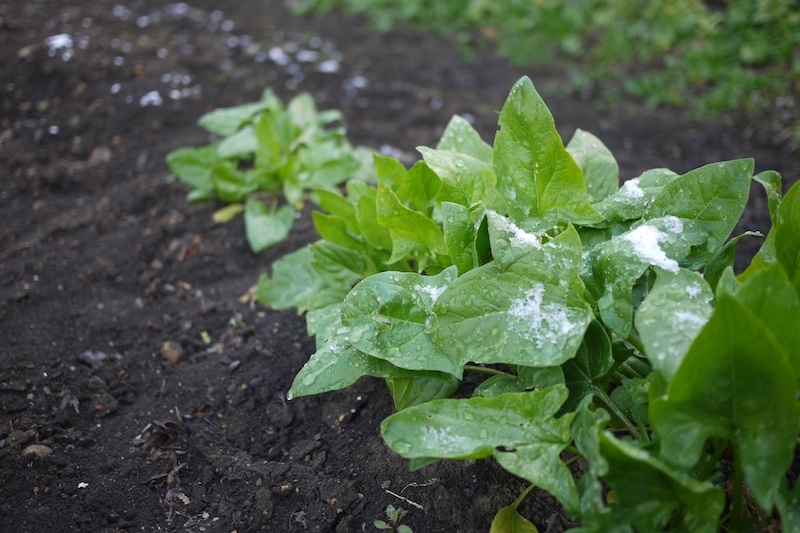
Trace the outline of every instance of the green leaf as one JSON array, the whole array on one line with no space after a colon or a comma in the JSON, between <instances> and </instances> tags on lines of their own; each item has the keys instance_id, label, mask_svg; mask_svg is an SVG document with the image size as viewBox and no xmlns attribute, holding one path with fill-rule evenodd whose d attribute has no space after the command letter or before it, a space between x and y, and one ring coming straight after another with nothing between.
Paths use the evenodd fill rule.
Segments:
<instances>
[{"instance_id":1,"label":"green leaf","mask_svg":"<svg viewBox=\"0 0 800 533\"><path fill-rule=\"evenodd\" d=\"M195 148L187 147L174 150L169 153L166 160L167 164L171 171L177 175L181 181L187 183L196 189L203 191L209 191L213 189L211 178L211 169L218 161L216 154L216 145L210 145L205 147Z\"/></svg>"},{"instance_id":2,"label":"green leaf","mask_svg":"<svg viewBox=\"0 0 800 533\"><path fill-rule=\"evenodd\" d=\"M557 366L574 356L593 315L590 307L574 290L568 282L569 274L554 270L560 267L559 258L572 253L571 248L557 238L541 247L529 246L526 252L514 258L509 256L466 272L448 287L434 305L435 320L431 329L436 344L460 359L484 363L502 363L529 366Z\"/></svg>"},{"instance_id":3,"label":"green leaf","mask_svg":"<svg viewBox=\"0 0 800 533\"><path fill-rule=\"evenodd\" d=\"M409 272L384 272L368 277L354 287L342 304L342 322L348 329L348 342L357 349L374 357L386 360L396 366L413 370L424 370L444 372L460 378L463 372L462 362L442 350L433 343L427 331L427 324L430 318L433 304L440 294L457 276L456 268L450 267L437 276L426 276Z\"/></svg>"},{"instance_id":4,"label":"green leaf","mask_svg":"<svg viewBox=\"0 0 800 533\"><path fill-rule=\"evenodd\" d=\"M374 162L376 170L377 182L386 184L393 188L402 182L405 178L408 172L401 162L391 157L376 154L374 157Z\"/></svg>"},{"instance_id":5,"label":"green leaf","mask_svg":"<svg viewBox=\"0 0 800 533\"><path fill-rule=\"evenodd\" d=\"M501 508L494 517L490 527L490 533L539 533L535 525L526 519L516 511L514 505Z\"/></svg>"},{"instance_id":6,"label":"green leaf","mask_svg":"<svg viewBox=\"0 0 800 533\"><path fill-rule=\"evenodd\" d=\"M430 253L446 255L448 250L439 226L431 219L416 211L409 209L402 204L396 194L385 184L381 183L378 185L377 200L377 213L378 223L389 230L393 243L400 243L404 240L412 242L426 247Z\"/></svg>"},{"instance_id":7,"label":"green leaf","mask_svg":"<svg viewBox=\"0 0 800 533\"><path fill-rule=\"evenodd\" d=\"M320 207L331 215L342 219L345 223L348 230L355 233L358 233L358 223L356 215L356 209L349 199L344 197L336 192L322 189L316 191Z\"/></svg>"},{"instance_id":8,"label":"green leaf","mask_svg":"<svg viewBox=\"0 0 800 533\"><path fill-rule=\"evenodd\" d=\"M486 398L493 398L509 392L524 392L525 388L513 376L507 375L493 375L486 379L474 389L472 396L478 396Z\"/></svg>"},{"instance_id":9,"label":"green leaf","mask_svg":"<svg viewBox=\"0 0 800 533\"><path fill-rule=\"evenodd\" d=\"M535 89L529 78L523 77L513 87L500 113L499 122L500 128L495 140L493 159L493 167L497 176L497 190L508 203L509 214L517 223L529 217L541 217L551 222L566 221L578 224L591 224L602 220L600 214L591 206L587 189L580 169L566 149L556 129L552 115Z\"/></svg>"},{"instance_id":10,"label":"green leaf","mask_svg":"<svg viewBox=\"0 0 800 533\"><path fill-rule=\"evenodd\" d=\"M365 195L359 199L356 214L359 230L365 241L371 246L380 250L392 251L392 241L390 232L378 223L376 200L376 196L369 196Z\"/></svg>"},{"instance_id":11,"label":"green leaf","mask_svg":"<svg viewBox=\"0 0 800 533\"><path fill-rule=\"evenodd\" d=\"M771 170L767 170L753 176L753 180L761 184L764 188L767 195L770 217L772 224L776 223L778 207L781 201L782 193L782 180L781 176L778 172Z\"/></svg>"},{"instance_id":12,"label":"green leaf","mask_svg":"<svg viewBox=\"0 0 800 533\"><path fill-rule=\"evenodd\" d=\"M740 219L748 200L754 165L753 159L742 159L725 162L710 164L691 171L670 182L653 201L646 206L643 216L646 220L668 216L672 216L692 222L695 228L707 232L708 238L705 247L693 251L689 258L690 265L703 265L716 255Z\"/></svg>"},{"instance_id":13,"label":"green leaf","mask_svg":"<svg viewBox=\"0 0 800 533\"><path fill-rule=\"evenodd\" d=\"M773 230L776 234L775 239L775 251L777 261L784 267L795 290L800 294L800 185L795 183L781 202L777 210L777 219Z\"/></svg>"},{"instance_id":14,"label":"green leaf","mask_svg":"<svg viewBox=\"0 0 800 533\"><path fill-rule=\"evenodd\" d=\"M707 482L700 482L678 471L672 469L645 451L627 442L615 438L609 434L600 434L601 451L609 466L605 479L611 488L616 492L619 499L614 512L624 520L632 522L638 531L660 531L668 525L681 531L704 532L714 532L718 530L718 525L725 503L725 495L721 489Z\"/></svg>"},{"instance_id":15,"label":"green leaf","mask_svg":"<svg viewBox=\"0 0 800 533\"><path fill-rule=\"evenodd\" d=\"M575 410L576 414L572 424L571 431L577 448L589 462L589 474L600 477L605 475L608 471L608 465L600 449L600 435L610 420L610 416L604 409L589 410L593 398L586 395Z\"/></svg>"},{"instance_id":16,"label":"green leaf","mask_svg":"<svg viewBox=\"0 0 800 533\"><path fill-rule=\"evenodd\" d=\"M441 187L436 198L440 202L451 202L470 207L480 204L489 205L493 202L494 190L496 178L490 166L480 160L469 155L447 150L435 150L424 147L417 147L425 162L441 180Z\"/></svg>"},{"instance_id":17,"label":"green leaf","mask_svg":"<svg viewBox=\"0 0 800 533\"><path fill-rule=\"evenodd\" d=\"M411 371L398 368L383 360L371 357L350 346L341 339L341 333L338 333L314 353L294 378L291 388L287 394L288 399L338 390L348 387L364 376L398 379L414 375Z\"/></svg>"},{"instance_id":18,"label":"green leaf","mask_svg":"<svg viewBox=\"0 0 800 533\"><path fill-rule=\"evenodd\" d=\"M249 180L247 174L236 169L234 165L228 162L224 162L216 165L211 169L211 182L219 198L224 201L229 203L242 202L253 192L257 189L257 185Z\"/></svg>"},{"instance_id":19,"label":"green leaf","mask_svg":"<svg viewBox=\"0 0 800 533\"><path fill-rule=\"evenodd\" d=\"M679 177L676 173L664 168L658 168L646 171L638 177L625 181L620 189L605 198L595 206L607 221L614 223L641 218L647 205L655 199L667 185Z\"/></svg>"},{"instance_id":20,"label":"green leaf","mask_svg":"<svg viewBox=\"0 0 800 533\"><path fill-rule=\"evenodd\" d=\"M578 128L566 148L582 171L589 195L589 200L593 203L599 202L618 190L619 184L619 168L615 158L608 148L595 136Z\"/></svg>"},{"instance_id":21,"label":"green leaf","mask_svg":"<svg viewBox=\"0 0 800 533\"><path fill-rule=\"evenodd\" d=\"M567 361L561 366L564 373L565 383L570 392L569 400L563 405L566 411L573 411L585 397L596 392L605 390L603 380L613 367L614 362L611 349L611 341L605 329L596 319L588 326L583 340L574 358Z\"/></svg>"},{"instance_id":22,"label":"green leaf","mask_svg":"<svg viewBox=\"0 0 800 533\"><path fill-rule=\"evenodd\" d=\"M284 205L273 209L269 208L259 200L248 199L245 206L245 224L246 236L251 249L255 253L259 253L271 246L284 240L290 232L294 222L295 212L291 207Z\"/></svg>"},{"instance_id":23,"label":"green leaf","mask_svg":"<svg viewBox=\"0 0 800 533\"><path fill-rule=\"evenodd\" d=\"M256 114L270 106L268 102L262 101L244 104L232 107L216 109L200 117L198 124L209 132L222 136L229 136L234 134L245 124L251 121Z\"/></svg>"},{"instance_id":24,"label":"green leaf","mask_svg":"<svg viewBox=\"0 0 800 533\"><path fill-rule=\"evenodd\" d=\"M387 384L394 401L395 409L402 410L411 406L421 404L432 400L450 397L457 389L460 381L454 376L447 374L440 374L433 376L419 376L402 378L388 379Z\"/></svg>"},{"instance_id":25,"label":"green leaf","mask_svg":"<svg viewBox=\"0 0 800 533\"><path fill-rule=\"evenodd\" d=\"M668 381L675 375L690 345L712 314L712 302L714 295L710 287L699 274L685 269L680 269L676 274L662 269L658 271L655 283L636 313L635 324L645 349L645 354L653 367L661 372Z\"/></svg>"},{"instance_id":26,"label":"green leaf","mask_svg":"<svg viewBox=\"0 0 800 533\"><path fill-rule=\"evenodd\" d=\"M434 205L436 198L441 186L441 181L439 177L425 162L420 161L415 164L405 175L394 188L396 194L403 204L412 209L429 216Z\"/></svg>"},{"instance_id":27,"label":"green leaf","mask_svg":"<svg viewBox=\"0 0 800 533\"><path fill-rule=\"evenodd\" d=\"M286 255L272 264L272 279L263 274L259 279L256 295L257 301L274 309L284 309L296 306L300 313L310 309L317 309L341 302L349 291L351 284L341 281L337 282L331 286L320 273L319 258L315 266L315 255L310 246ZM358 278L338 264L332 262L327 265L329 270L339 273L340 280L346 277L354 281ZM329 274L328 279L337 279L335 275Z\"/></svg>"},{"instance_id":28,"label":"green leaf","mask_svg":"<svg viewBox=\"0 0 800 533\"><path fill-rule=\"evenodd\" d=\"M468 208L459 204L448 202L442 202L441 207L443 222L443 232L451 261L458 269L460 275L475 267L477 263L475 248L475 242L477 229Z\"/></svg>"},{"instance_id":29,"label":"green leaf","mask_svg":"<svg viewBox=\"0 0 800 533\"><path fill-rule=\"evenodd\" d=\"M384 440L397 453L408 458L436 458L477 459L492 456L508 471L529 481L554 495L571 514L577 507L577 491L569 471L561 460L559 455L571 441L570 428L572 413L557 419L553 417L567 397L567 390L562 386L555 386L548 389L530 392L505 394L491 399L478 397L465 400L442 399L429 402L403 410L384 420L381 429Z\"/></svg>"},{"instance_id":30,"label":"green leaf","mask_svg":"<svg viewBox=\"0 0 800 533\"><path fill-rule=\"evenodd\" d=\"M357 229L354 231L346 219L340 217L325 214L315 210L312 214L314 226L322 238L326 241L348 248L361 251L364 250L364 243L360 240Z\"/></svg>"},{"instance_id":31,"label":"green leaf","mask_svg":"<svg viewBox=\"0 0 800 533\"><path fill-rule=\"evenodd\" d=\"M651 403L651 419L662 440L661 453L667 460L684 467L691 467L699 459L704 442L710 437L715 436L733 441L736 445L746 479L760 505L766 509L772 509L783 474L792 462L796 441L800 411L796 397L796 378L787 353L775 340L762 320L736 298L724 293L719 297L714 314L695 340L663 397L655 398ZM779 300L783 295L766 293L764 303Z\"/></svg>"},{"instance_id":32,"label":"green leaf","mask_svg":"<svg viewBox=\"0 0 800 533\"><path fill-rule=\"evenodd\" d=\"M703 275L713 291L716 291L717 285L725 270L729 267L733 267L735 260L735 247L739 240L745 237L763 237L762 233L747 231L727 241L718 252L704 267Z\"/></svg>"},{"instance_id":33,"label":"green leaf","mask_svg":"<svg viewBox=\"0 0 800 533\"><path fill-rule=\"evenodd\" d=\"M217 157L220 159L245 159L250 157L259 149L259 141L256 136L255 129L252 125L247 125L230 136L220 141L217 145Z\"/></svg>"},{"instance_id":34,"label":"green leaf","mask_svg":"<svg viewBox=\"0 0 800 533\"><path fill-rule=\"evenodd\" d=\"M277 125L275 115L271 112L267 111L261 115L256 125L255 132L257 142L257 146L255 150L255 166L269 173L277 172L281 165L283 154L288 148L283 145Z\"/></svg>"},{"instance_id":35,"label":"green leaf","mask_svg":"<svg viewBox=\"0 0 800 533\"><path fill-rule=\"evenodd\" d=\"M493 156L493 150L491 146L483 141L477 131L463 118L457 115L452 117L445 129L441 138L436 147L437 150L449 150L474 157L491 167Z\"/></svg>"},{"instance_id":36,"label":"green leaf","mask_svg":"<svg viewBox=\"0 0 800 533\"><path fill-rule=\"evenodd\" d=\"M649 266L675 273L680 271L680 262L690 253L691 246L705 241L705 234L696 230L690 221L685 221L673 216L667 216L657 219L652 219L624 233L598 245L591 251L592 283L603 289L602 295L598 300L598 305L603 322L624 339L629 336L632 324L634 303L632 291L635 283L647 270Z\"/></svg>"}]
</instances>

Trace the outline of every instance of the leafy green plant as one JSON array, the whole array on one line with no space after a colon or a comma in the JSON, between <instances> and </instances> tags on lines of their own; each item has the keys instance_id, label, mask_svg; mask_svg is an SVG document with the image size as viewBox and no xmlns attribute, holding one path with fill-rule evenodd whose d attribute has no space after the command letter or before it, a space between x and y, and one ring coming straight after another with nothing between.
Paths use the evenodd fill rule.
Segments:
<instances>
[{"instance_id":1,"label":"leafy green plant","mask_svg":"<svg viewBox=\"0 0 800 533\"><path fill-rule=\"evenodd\" d=\"M167 163L172 172L192 187L187 197L192 201L216 199L231 204L216 212L214 217L217 222L226 222L243 211L248 244L257 253L284 239L293 225L296 209L300 209L309 190L332 188L355 176L369 177L371 172L371 154L365 150L352 148L345 137L343 127L328 127L343 120L340 112L333 110L318 112L313 98L307 93L298 94L285 106L270 89L264 91L259 101L228 108L217 109L202 116L199 120L201 127L218 136L218 140L207 146L178 148L167 155Z\"/></svg>"},{"instance_id":2,"label":"leafy green plant","mask_svg":"<svg viewBox=\"0 0 800 533\"><path fill-rule=\"evenodd\" d=\"M620 184L614 155L595 137L579 129L565 148L549 111L527 77L513 87L499 115L499 130L491 147L462 119L453 118L436 149L421 147L422 160L408 170L392 159L376 157L377 187L350 181L346 196L322 192L314 221L323 239L274 263L272 277L261 277L257 298L272 307L306 310L309 334L316 336L317 350L292 382L290 398L344 388L366 375L385 379L398 411L384 421L380 432L388 445L418 468L442 459L494 458L504 468L556 497L569 515L584 524L579 531L630 531L743 529L752 520L766 522L777 509L787 532L800 530L799 484L791 488L786 475L794 457L800 425L800 188L795 184L783 198L780 175L769 170L754 176L754 161L745 159L710 164L681 175L660 167ZM737 277L732 268L736 242L759 235L747 233L728 239L746 206L753 179L765 186L773 226L750 266ZM520 500L498 512L492 531L532 530L517 510ZM469 398L451 399L466 371L486 376ZM567 465L579 458L587 462L586 473L576 480Z\"/></svg>"}]
</instances>

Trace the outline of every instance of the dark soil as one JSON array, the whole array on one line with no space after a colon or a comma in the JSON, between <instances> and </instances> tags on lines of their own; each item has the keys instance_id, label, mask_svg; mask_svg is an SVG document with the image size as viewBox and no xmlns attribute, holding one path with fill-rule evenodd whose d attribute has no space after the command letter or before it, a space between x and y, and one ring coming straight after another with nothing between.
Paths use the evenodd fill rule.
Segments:
<instances>
[{"instance_id":1,"label":"dark soil","mask_svg":"<svg viewBox=\"0 0 800 533\"><path fill-rule=\"evenodd\" d=\"M301 317L292 312L274 312L246 302L246 294L273 260L315 238L307 212L286 242L258 257L249 252L240 221L217 227L210 219L218 205L186 203L186 186L169 180L163 157L173 148L209 142L195 120L211 109L255 100L266 86L284 98L309 90L322 107L343 110L352 141L414 159L414 146L434 145L451 115L469 113L487 141L493 139L497 112L515 80L527 73L540 88L560 79L555 71L516 69L489 55L467 62L447 41L406 31L376 36L360 21L336 15L320 19L293 18L279 0L194 1L190 5L151 0L126 2L37 0L0 2L0 474L0 532L133 531L371 531L390 503L410 511L402 521L418 532L487 531L495 510L511 503L526 485L491 462L442 462L414 473L381 442L378 423L392 411L390 398L378 380L364 380L345 391L287 402L284 397L293 377L314 349ZM777 169L787 182L797 181L800 158L757 138L756 129L737 121L691 122L675 112L613 107L573 95L545 95L565 139L578 127L597 133L618 157L624 179L663 165L679 172L722 159L755 156L758 170ZM560 531L572 525L552 498L535 492L520 509L543 531ZM764 194L757 189L741 229L768 229ZM284 66L266 51L281 46L290 60ZM319 72L324 60L336 60L337 72ZM742 261L759 244L755 241L742 251Z\"/></svg>"}]
</instances>

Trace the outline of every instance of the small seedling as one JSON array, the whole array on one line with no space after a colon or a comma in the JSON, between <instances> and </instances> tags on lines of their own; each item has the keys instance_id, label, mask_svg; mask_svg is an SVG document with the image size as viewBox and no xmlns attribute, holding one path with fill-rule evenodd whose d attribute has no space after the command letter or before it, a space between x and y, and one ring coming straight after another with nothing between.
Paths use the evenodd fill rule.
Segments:
<instances>
[{"instance_id":1,"label":"small seedling","mask_svg":"<svg viewBox=\"0 0 800 533\"><path fill-rule=\"evenodd\" d=\"M413 530L408 526L400 523L402 519L408 512L401 507L395 507L390 504L387 506L385 511L388 521L378 519L373 522L374 526L379 530L392 532L395 533L413 533Z\"/></svg>"}]
</instances>

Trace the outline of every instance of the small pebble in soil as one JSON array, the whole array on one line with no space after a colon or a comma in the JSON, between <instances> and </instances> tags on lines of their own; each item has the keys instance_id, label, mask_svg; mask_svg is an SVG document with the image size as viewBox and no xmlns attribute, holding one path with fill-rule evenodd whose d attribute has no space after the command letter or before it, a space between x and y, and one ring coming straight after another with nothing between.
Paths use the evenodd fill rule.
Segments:
<instances>
[{"instance_id":1,"label":"small pebble in soil","mask_svg":"<svg viewBox=\"0 0 800 533\"><path fill-rule=\"evenodd\" d=\"M180 343L173 341L166 341L162 344L161 353L163 358L171 363L175 364L181 361L184 357L185 353Z\"/></svg>"}]
</instances>

